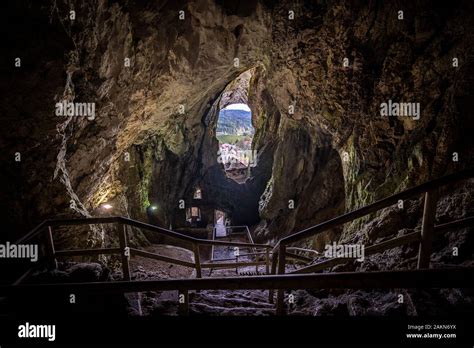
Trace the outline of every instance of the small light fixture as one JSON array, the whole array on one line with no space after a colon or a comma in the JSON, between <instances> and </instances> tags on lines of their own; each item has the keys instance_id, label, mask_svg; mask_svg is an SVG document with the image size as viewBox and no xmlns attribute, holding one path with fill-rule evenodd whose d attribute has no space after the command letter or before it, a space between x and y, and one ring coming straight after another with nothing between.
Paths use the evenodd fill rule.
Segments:
<instances>
[{"instance_id":1,"label":"small light fixture","mask_svg":"<svg viewBox=\"0 0 474 348\"><path fill-rule=\"evenodd\" d=\"M152 205L151 204L150 209L154 211L155 210L157 210L157 206L156 205Z\"/></svg>"},{"instance_id":2,"label":"small light fixture","mask_svg":"<svg viewBox=\"0 0 474 348\"><path fill-rule=\"evenodd\" d=\"M102 207L107 210L110 210L112 207L112 205L108 204L104 204Z\"/></svg>"}]
</instances>

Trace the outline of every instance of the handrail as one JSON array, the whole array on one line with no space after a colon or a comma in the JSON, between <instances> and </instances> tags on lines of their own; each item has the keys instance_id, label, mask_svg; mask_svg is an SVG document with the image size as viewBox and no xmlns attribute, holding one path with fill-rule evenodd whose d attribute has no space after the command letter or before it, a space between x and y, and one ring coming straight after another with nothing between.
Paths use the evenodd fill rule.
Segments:
<instances>
[{"instance_id":1,"label":"handrail","mask_svg":"<svg viewBox=\"0 0 474 348\"><path fill-rule=\"evenodd\" d=\"M264 255L267 253L265 252L252 252L254 253L239 254L239 258L240 258L248 256ZM209 261L213 262L226 261L232 260L235 260L235 256L234 258L229 258L217 259L213 259Z\"/></svg>"},{"instance_id":2,"label":"handrail","mask_svg":"<svg viewBox=\"0 0 474 348\"><path fill-rule=\"evenodd\" d=\"M40 232L42 228L49 226L80 225L84 225L108 223L120 223L141 228L175 238L193 243L196 243L202 245L216 245L239 246L247 247L272 248L272 246L268 244L257 244L225 241L201 239L193 237L160 227L135 220L119 216L115 216L111 217L97 217L87 218L65 219L49 219L44 221L26 235L15 242L17 245L32 238Z\"/></svg>"},{"instance_id":3,"label":"handrail","mask_svg":"<svg viewBox=\"0 0 474 348\"><path fill-rule=\"evenodd\" d=\"M329 273L315 274L296 274L232 277L157 280L139 281L99 282L79 283L34 284L6 285L0 286L0 295L14 296L35 295L41 296L40 291L45 291L49 294L63 292L69 293L72 289L76 292L95 292L108 293L117 292L121 293L151 291L182 290L224 290L255 289L308 289L381 288L410 288L415 287L438 288L467 287L471 286L471 280L474 276L474 267L454 267L456 268L409 270Z\"/></svg>"},{"instance_id":4,"label":"handrail","mask_svg":"<svg viewBox=\"0 0 474 348\"><path fill-rule=\"evenodd\" d=\"M115 223L119 222L120 216L109 216L107 217L87 217L81 218L59 219L52 219L49 221L49 225L54 226L79 225L98 224Z\"/></svg>"},{"instance_id":5,"label":"handrail","mask_svg":"<svg viewBox=\"0 0 474 348\"><path fill-rule=\"evenodd\" d=\"M251 235L249 229L247 225L239 225L237 226L226 226L226 230L243 229L243 232L231 232L227 237L233 235L246 235L250 243L244 243L236 242L242 247L247 247L253 251L253 253L248 253L241 255L239 254L232 258L214 259L214 245L212 245L210 262L212 263L216 262L223 261L235 260L236 272L238 271L238 266L243 265L249 265L247 266L255 265L257 273L258 271L258 265L265 264L269 262L270 256L269 249L273 248L269 244L266 251L258 253L257 249L261 248L261 245L255 244ZM242 257L256 255L265 254L268 260L263 263L261 262L248 262L246 263L237 261ZM216 242L216 229L215 225L213 229L212 240ZM235 242L226 242L227 245L238 245L236 244L229 244L232 243L237 243ZM212 266L207 268L211 268L212 273Z\"/></svg>"},{"instance_id":6,"label":"handrail","mask_svg":"<svg viewBox=\"0 0 474 348\"><path fill-rule=\"evenodd\" d=\"M195 263L193 263L161 255L134 248L130 248L130 250L131 254L143 257L150 258L161 261L168 262L176 264L187 267L195 268Z\"/></svg>"},{"instance_id":7,"label":"handrail","mask_svg":"<svg viewBox=\"0 0 474 348\"><path fill-rule=\"evenodd\" d=\"M201 245L221 245L234 246L249 247L264 248L269 249L273 248L273 246L268 244L256 244L241 242L234 242L220 241L216 240L214 241L210 240L198 239L197 242Z\"/></svg>"},{"instance_id":8,"label":"handrail","mask_svg":"<svg viewBox=\"0 0 474 348\"><path fill-rule=\"evenodd\" d=\"M249 229L248 226L245 226L247 233L247 235L251 243L254 243L254 241ZM257 252L256 248L253 248L253 252L255 253ZM258 274L258 266L256 266L255 270Z\"/></svg>"},{"instance_id":9,"label":"handrail","mask_svg":"<svg viewBox=\"0 0 474 348\"><path fill-rule=\"evenodd\" d=\"M213 268L212 264L201 264L199 258L199 245L213 245L242 246L254 248L265 248L267 256L267 274L269 265L268 261L272 246L268 244L260 244L220 241L195 238L167 229L119 216L111 217L97 217L74 219L65 219L45 220L15 243L19 244L39 234L44 228L48 226L48 242L49 252L48 257L54 261L55 256L80 254L81 255L89 255L122 251L127 248L127 235L125 225L134 226L193 243L195 263L184 262L187 266L197 268L197 278L201 278L201 268ZM298 274L285 275L285 269L286 257L297 257L286 250L294 247L287 247L287 245L301 239L315 235L335 226L351 221L394 204L400 200L409 198L425 192L425 202L421 233L407 235L372 246L372 252L400 243L406 243L416 241L420 242L418 261L418 267L428 272L432 235L443 232L455 227L464 226L472 222L472 217L434 227L434 220L438 188L449 183L469 178L474 176L474 168L460 172L442 177L401 192L317 225L310 227L281 239L273 249L271 269L272 274L278 273L278 277L285 277L292 276L296 277L307 276ZM119 223L120 248L55 251L52 239L52 226L101 224L102 223ZM283 309L283 289L290 288L299 288L296 283L284 281L284 278L265 279L258 277L261 281L256 289L279 289L278 296L277 313ZM150 257L170 262L182 261L135 249L129 248L138 256ZM122 255L122 262L124 269L125 283L130 280L128 259ZM234 289L244 285L228 285L234 283L223 281L227 289ZM303 271L307 271L323 266L318 264L307 268ZM396 287L402 286L404 280L399 278ZM198 289L202 288L190 287L186 289ZM236 276L235 281L242 279ZM304 288L310 288L307 283ZM444 272L444 270L431 270L436 271ZM279 285L275 286L274 279ZM304 270L297 270L296 274ZM180 290L185 288L180 287L176 288ZM447 271L452 273L452 268ZM387 273L393 274L393 271Z\"/></svg>"},{"instance_id":10,"label":"handrail","mask_svg":"<svg viewBox=\"0 0 474 348\"><path fill-rule=\"evenodd\" d=\"M318 251L311 249L296 247L287 247L287 250L294 250L298 251L311 253L316 254L321 254Z\"/></svg>"},{"instance_id":11,"label":"handrail","mask_svg":"<svg viewBox=\"0 0 474 348\"><path fill-rule=\"evenodd\" d=\"M30 239L39 233L42 229L42 228L46 227L50 220L48 219L42 222L34 228L24 236L18 239L15 243L16 244L21 244L25 241Z\"/></svg>"},{"instance_id":12,"label":"handrail","mask_svg":"<svg viewBox=\"0 0 474 348\"><path fill-rule=\"evenodd\" d=\"M157 232L164 235L176 238L182 240L190 242L196 242L200 239L193 237L177 232L160 227L152 225L146 223L131 219L123 217L117 217L122 223L139 228L142 228L150 231Z\"/></svg>"},{"instance_id":13,"label":"handrail","mask_svg":"<svg viewBox=\"0 0 474 348\"><path fill-rule=\"evenodd\" d=\"M199 246L202 245L210 245L213 247L217 245L227 246L246 247L253 248L254 250L264 248L267 252L267 264L269 261L269 250L273 246L266 244L261 244L238 242L211 240L197 238L189 236L170 230L131 219L119 216L112 216L110 217L95 217L85 218L45 220L31 231L25 236L18 241L23 242L39 234L46 227L48 228L46 248L47 252L47 257L53 267L56 267L56 258L67 256L89 256L109 254L117 254L121 255L123 276L125 281L131 280L131 276L129 262L129 256L132 255L144 257L171 263L196 269L196 278L202 278L202 268L209 268L209 264L201 264ZM82 225L101 224L116 223L118 226L120 248L112 248L78 249L68 250L55 250L52 232L52 227L71 225ZM128 239L126 225L135 227L147 230L184 241L192 244L192 250L194 254L194 261L193 263L133 248L128 248ZM233 265L229 265L219 264L218 268L232 268ZM252 266L257 264L254 262L240 263L240 265L247 265ZM130 250L128 256L126 254L126 249ZM26 279L23 276L21 280Z\"/></svg>"},{"instance_id":14,"label":"handrail","mask_svg":"<svg viewBox=\"0 0 474 348\"><path fill-rule=\"evenodd\" d=\"M206 264L201 264L199 245L224 246L249 247L255 250L263 248L267 251L266 257L268 265L270 257L269 250L273 247L268 244L261 244L238 242L211 240L196 238L167 229L131 219L119 216L111 216L109 217L93 217L69 219L50 219L44 221L23 237L16 242L18 244L22 243L38 235L44 228L48 228L46 236L47 240L46 246L47 256L50 265L57 267L56 260L58 257L71 256L86 256L118 254L121 255L121 259L123 275L125 281L130 281L131 275L129 261L129 256L131 255L149 258L183 266L195 268L197 278L202 278L202 268L213 268ZM118 225L119 240L120 248L71 249L73 250L55 250L52 231L52 227L72 225L81 225L106 224L113 223ZM191 243L194 256L194 261L193 263L138 249L128 247L128 241L127 230L125 226L132 226L150 231ZM233 268L234 265L219 264L217 268ZM242 262L238 265L247 265L252 266L257 264L254 262ZM20 282L27 278L29 274L28 272L25 277L21 277Z\"/></svg>"},{"instance_id":15,"label":"handrail","mask_svg":"<svg viewBox=\"0 0 474 348\"><path fill-rule=\"evenodd\" d=\"M434 223L436 211L436 205L438 193L438 188L447 184L470 178L474 176L474 167L427 182L380 200L351 212L346 213L337 217L290 235L279 240L272 251L272 259L271 274L282 274L286 273L285 269L288 245L302 239L308 238L332 228L351 221L392 205L401 200L412 198L414 196L424 193L425 197L422 225L422 230L420 235L418 261L418 268L429 268L431 249L431 241L434 230ZM284 292L279 290L277 294L277 314L284 314ZM310 270L324 266L329 267L338 263L335 261L327 261L325 264L307 267ZM268 300L273 301L273 291L270 291Z\"/></svg>"},{"instance_id":16,"label":"handrail","mask_svg":"<svg viewBox=\"0 0 474 348\"><path fill-rule=\"evenodd\" d=\"M361 217L387 207L396 203L400 200L406 199L425 192L431 189L446 185L447 184L474 176L474 169L469 169L463 171L448 175L419 185L388 197L380 200L368 205L319 224L307 228L303 230L280 239L277 245L286 245L302 239L310 237L334 227L354 220Z\"/></svg>"},{"instance_id":17,"label":"handrail","mask_svg":"<svg viewBox=\"0 0 474 348\"><path fill-rule=\"evenodd\" d=\"M288 244L300 239L306 238L338 225L354 220L373 212L394 204L399 200L409 198L417 194L420 194L432 188L442 186L452 182L468 178L474 176L474 169L470 169L448 175L419 185L388 197L348 213L339 216L335 218L307 228L283 238L278 241L274 248L274 251L281 244ZM188 236L177 232L131 219L119 216L111 217L100 217L69 219L46 219L24 236L18 239L14 244L20 244L38 234L41 229L47 226L72 225L106 223L122 222L133 226L158 232L181 239L201 244L214 245L227 243L220 241L211 241ZM271 247L267 244L261 244L258 246L267 247Z\"/></svg>"},{"instance_id":18,"label":"handrail","mask_svg":"<svg viewBox=\"0 0 474 348\"><path fill-rule=\"evenodd\" d=\"M419 242L421 238L421 234L418 230L414 232L397 237L369 246L365 250L365 257L371 255L399 246L416 242ZM350 261L354 259L334 258L332 259L327 259L323 261L304 267L288 273L293 274L297 274L321 271L330 267ZM462 228L474 225L474 216L443 224L434 226L434 236L440 235L452 229Z\"/></svg>"},{"instance_id":19,"label":"handrail","mask_svg":"<svg viewBox=\"0 0 474 348\"><path fill-rule=\"evenodd\" d=\"M42 222L25 235L15 241L15 244L21 244L30 239L38 235L42 228L49 226L68 225L93 224L102 223L113 223L118 222L118 215L113 217L103 217L87 218L65 219L47 219Z\"/></svg>"}]
</instances>

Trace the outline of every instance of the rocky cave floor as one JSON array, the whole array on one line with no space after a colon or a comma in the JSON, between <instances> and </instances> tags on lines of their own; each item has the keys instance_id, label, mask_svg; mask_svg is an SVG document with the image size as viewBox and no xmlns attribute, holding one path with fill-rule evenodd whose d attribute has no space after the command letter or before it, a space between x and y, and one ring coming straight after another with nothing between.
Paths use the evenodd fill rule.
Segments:
<instances>
[{"instance_id":1,"label":"rocky cave floor","mask_svg":"<svg viewBox=\"0 0 474 348\"><path fill-rule=\"evenodd\" d=\"M445 315L452 313L468 313L474 311L474 289L421 289L365 290L324 289L320 290L297 290L286 293L285 302L288 304L290 293L294 303L287 305L288 315L317 316L390 316ZM207 290L205 291L190 291L190 315L247 316L260 316L275 315L275 305L268 302L268 290ZM157 316L166 315L178 315L178 294L175 290L167 292L146 292L141 294L140 309L137 304L136 296L128 296L130 306L128 311L132 315ZM219 270L213 272L212 277L236 276L235 270ZM256 272L254 267L244 267L239 270L239 274ZM140 272L140 278L146 274L146 279L155 279L153 272ZM403 295L403 303L399 303L399 295Z\"/></svg>"},{"instance_id":2,"label":"rocky cave floor","mask_svg":"<svg viewBox=\"0 0 474 348\"><path fill-rule=\"evenodd\" d=\"M293 295L294 303L287 306L289 315L318 316L392 316L397 317L423 315L446 315L452 313L471 313L474 309L474 289L433 289L349 290L323 289L321 290L297 290L286 293L285 300L288 304L289 294ZM271 316L275 314L275 305L268 302L268 290L241 290L237 291L219 290L209 290L205 291L190 291L189 296L190 301L189 314L193 316ZM149 291L138 294L128 294L124 296L104 296L100 299L88 300L86 305L81 305L83 311L104 311L114 305L114 312L132 316L155 316L178 315L178 291L169 291L159 292ZM34 278L45 280L50 277L67 282L117 280L121 279L121 272L110 272L110 269L99 263L69 263L60 265L60 269ZM152 271L146 270L139 263L135 263L132 279L148 280L167 279L170 275L187 274L191 279L195 276L183 267L175 265ZM213 276L235 276L235 270L222 270L213 272ZM256 271L254 267L241 268L240 273ZM399 295L403 295L403 303L399 303Z\"/></svg>"}]
</instances>

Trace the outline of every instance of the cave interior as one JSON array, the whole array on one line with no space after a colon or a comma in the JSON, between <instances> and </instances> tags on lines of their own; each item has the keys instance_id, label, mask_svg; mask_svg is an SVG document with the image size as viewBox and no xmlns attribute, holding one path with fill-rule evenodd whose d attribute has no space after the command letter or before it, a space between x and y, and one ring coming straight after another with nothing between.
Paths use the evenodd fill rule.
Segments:
<instances>
[{"instance_id":1,"label":"cave interior","mask_svg":"<svg viewBox=\"0 0 474 348\"><path fill-rule=\"evenodd\" d=\"M256 1L234 2L215 0L184 1L52 1L7 2L9 18L1 23L5 47L1 67L1 185L2 243L20 239L44 220L120 217L157 227L153 230L127 224L128 246L163 256L160 261L130 257L130 280L195 278L201 271L167 263L164 258L177 258L196 263L194 244L161 231L172 231L192 238L276 246L281 239L426 182L474 168L472 84L473 2L461 0L456 7L443 2L411 1ZM399 304L397 289L339 289L307 290L303 288L290 293L298 299L287 314L322 315L413 315L467 312L474 310L473 288L402 290L410 300ZM420 194L288 245L309 264L325 259L324 252L332 243L369 246L420 231L424 222L424 196ZM125 276L118 255L78 255L56 260L59 271L48 269L35 274L32 282L69 280L112 281ZM273 315L267 296L251 290L223 290L215 297L210 289L191 293L191 314ZM115 223L54 226L54 248L61 250L122 247ZM432 243L431 267L473 267L474 238L472 225L448 231ZM361 272L417 269L418 243L412 243L327 268L328 272ZM434 225L474 216L473 182L472 178L440 186L434 209ZM176 312L176 294L149 291L104 299L101 310L121 311L129 315L162 315ZM202 264L215 261L215 255L241 262L261 261L255 251L255 247L216 246L197 247ZM235 105L247 105L246 128L231 122L236 136L219 130L220 113ZM202 277L265 274L264 265L203 270ZM231 139L226 146L253 158L223 164L223 135ZM6 269L2 282L10 284L18 274L16 267ZM47 239L38 239L42 254L47 252ZM380 113L388 104L391 116ZM297 269L292 265L282 273Z\"/></svg>"}]
</instances>

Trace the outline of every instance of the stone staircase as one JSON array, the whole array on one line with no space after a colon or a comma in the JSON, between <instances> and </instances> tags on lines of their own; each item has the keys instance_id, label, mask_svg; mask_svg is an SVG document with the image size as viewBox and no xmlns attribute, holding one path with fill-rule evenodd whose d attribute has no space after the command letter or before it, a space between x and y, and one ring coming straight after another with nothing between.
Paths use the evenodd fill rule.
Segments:
<instances>
[{"instance_id":1,"label":"stone staircase","mask_svg":"<svg viewBox=\"0 0 474 348\"><path fill-rule=\"evenodd\" d=\"M266 316L275 314L274 304L269 303L268 294L268 290L236 290L232 291L224 290L203 290L201 291L190 291L189 296L189 316L198 315L241 316ZM177 291L168 291L164 292L148 292L141 294L140 301L140 305L141 315L176 315L178 311L177 295ZM215 269L212 273L212 277L230 277L238 275L255 275L255 267L240 267L237 275L235 269ZM138 308L137 299L136 295L128 294L127 296L134 315L140 315ZM259 270L263 271L262 266Z\"/></svg>"},{"instance_id":2,"label":"stone staircase","mask_svg":"<svg viewBox=\"0 0 474 348\"><path fill-rule=\"evenodd\" d=\"M268 302L268 290L243 290L237 291L215 290L207 290L205 291L195 292L190 294L190 315L209 315L232 316L251 316L274 315L274 305Z\"/></svg>"}]
</instances>

